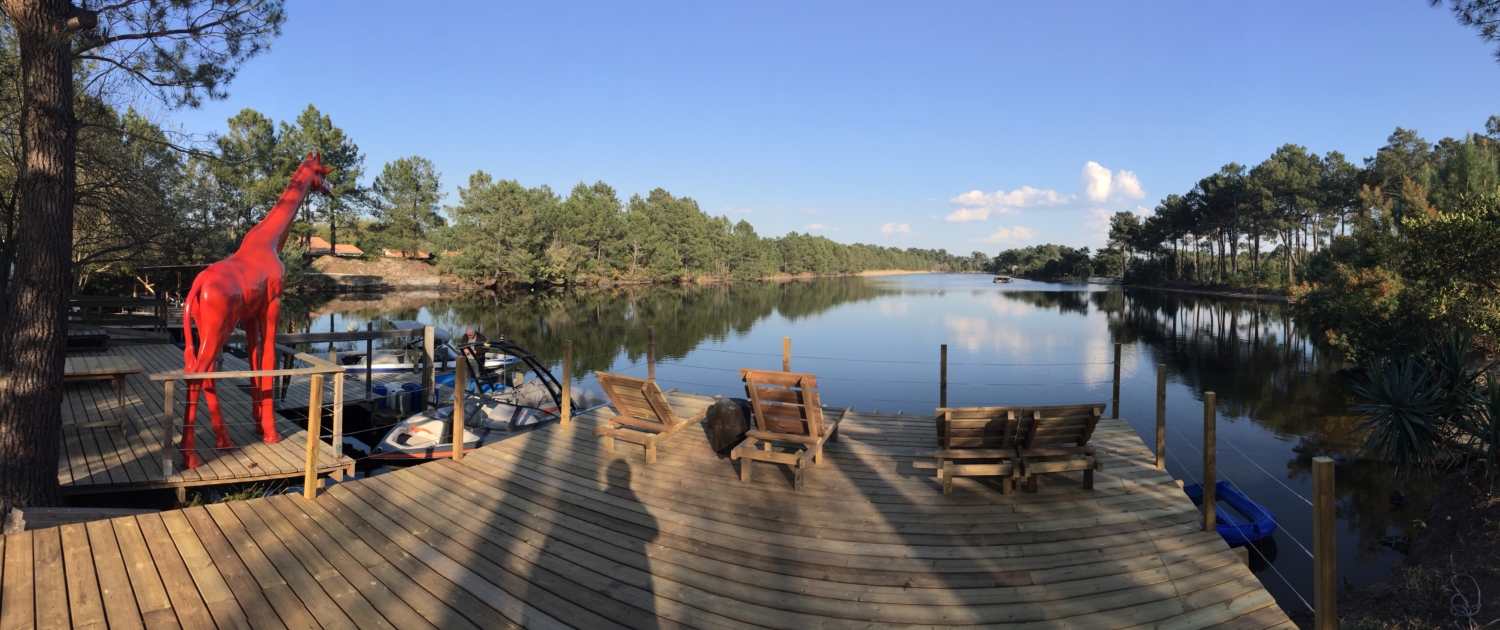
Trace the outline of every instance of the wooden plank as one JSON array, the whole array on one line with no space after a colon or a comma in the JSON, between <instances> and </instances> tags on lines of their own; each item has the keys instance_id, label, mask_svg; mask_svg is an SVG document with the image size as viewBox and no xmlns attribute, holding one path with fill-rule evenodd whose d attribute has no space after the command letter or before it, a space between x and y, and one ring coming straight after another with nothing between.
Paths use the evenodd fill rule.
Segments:
<instances>
[{"instance_id":1,"label":"wooden plank","mask_svg":"<svg viewBox=\"0 0 1500 630\"><path fill-rule=\"evenodd\" d=\"M33 531L33 549L36 627L41 628L64 628L69 626L69 601L67 595L67 584L59 530L54 528Z\"/></svg>"},{"instance_id":2,"label":"wooden plank","mask_svg":"<svg viewBox=\"0 0 1500 630\"><path fill-rule=\"evenodd\" d=\"M123 559L110 521L96 520L85 525L93 555L93 564L96 572L108 626L112 628L130 629L143 627L141 618Z\"/></svg>"},{"instance_id":3,"label":"wooden plank","mask_svg":"<svg viewBox=\"0 0 1500 630\"><path fill-rule=\"evenodd\" d=\"M324 628L352 628L356 627L318 580L276 536L244 502L232 502L226 506L235 516L244 529L297 596ZM332 567L313 566L313 571L332 573ZM324 573L326 579L334 576Z\"/></svg>"},{"instance_id":4,"label":"wooden plank","mask_svg":"<svg viewBox=\"0 0 1500 630\"><path fill-rule=\"evenodd\" d=\"M148 550L178 619L187 628L206 628L214 626L214 619L198 590L160 515L149 514L135 517Z\"/></svg>"},{"instance_id":5,"label":"wooden plank","mask_svg":"<svg viewBox=\"0 0 1500 630\"><path fill-rule=\"evenodd\" d=\"M321 584L324 591L334 600L357 627L365 628L370 627L393 628L392 624L384 618L361 592L353 586L337 566L322 554L319 547L315 545L265 499L240 503L239 507L246 511L253 511L278 539L296 558L305 569ZM400 610L409 614L409 609L387 607L383 601L380 609ZM403 614L402 619L415 619L415 614L407 615ZM366 576L363 583L368 584L370 580ZM349 568L357 567L358 563L352 563ZM314 525L309 530L319 530Z\"/></svg>"},{"instance_id":6,"label":"wooden plank","mask_svg":"<svg viewBox=\"0 0 1500 630\"><path fill-rule=\"evenodd\" d=\"M106 618L87 530L82 524L71 524L59 527L67 586L66 593L72 628L106 628Z\"/></svg>"},{"instance_id":7,"label":"wooden plank","mask_svg":"<svg viewBox=\"0 0 1500 630\"><path fill-rule=\"evenodd\" d=\"M233 592L215 566L211 557L182 512L174 511L161 514L161 518L203 600L220 628L251 628L245 613L239 605Z\"/></svg>"},{"instance_id":8,"label":"wooden plank","mask_svg":"<svg viewBox=\"0 0 1500 630\"><path fill-rule=\"evenodd\" d=\"M0 537L4 541L3 574L4 581L0 583L0 630L22 630L36 625L34 595L33 532L24 532Z\"/></svg>"},{"instance_id":9,"label":"wooden plank","mask_svg":"<svg viewBox=\"0 0 1500 630\"><path fill-rule=\"evenodd\" d=\"M147 628L176 628L180 626L165 587L154 565L154 561L144 539L136 516L110 520L136 601L137 607Z\"/></svg>"},{"instance_id":10,"label":"wooden plank","mask_svg":"<svg viewBox=\"0 0 1500 630\"><path fill-rule=\"evenodd\" d=\"M192 527L197 538L211 558L225 583L235 594L237 602L253 628L313 627L316 623L303 607L297 606L287 606L285 624L266 594L269 589L287 598L296 601L284 583L273 584L268 588L262 587L228 539L204 507L193 507L183 511L184 516Z\"/></svg>"}]
</instances>

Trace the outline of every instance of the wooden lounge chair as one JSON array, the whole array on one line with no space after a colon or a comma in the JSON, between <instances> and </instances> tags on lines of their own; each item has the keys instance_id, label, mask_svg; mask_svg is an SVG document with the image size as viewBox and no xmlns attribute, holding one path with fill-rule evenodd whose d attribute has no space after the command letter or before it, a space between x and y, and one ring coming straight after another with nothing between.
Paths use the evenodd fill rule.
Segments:
<instances>
[{"instance_id":1,"label":"wooden lounge chair","mask_svg":"<svg viewBox=\"0 0 1500 630\"><path fill-rule=\"evenodd\" d=\"M656 383L650 380L600 372L595 372L598 382L619 414L592 432L601 437L605 453L614 453L614 439L644 445L646 464L656 462L658 446L684 427L703 418L703 411L685 420L677 416Z\"/></svg>"},{"instance_id":2,"label":"wooden lounge chair","mask_svg":"<svg viewBox=\"0 0 1500 630\"><path fill-rule=\"evenodd\" d=\"M1102 463L1095 457L1095 448L1088 443L1107 403L1093 404L1026 407L1018 423L1017 436L1018 455L1021 465L1020 475L1028 480L1027 492L1037 493L1039 474L1082 470L1084 474L1083 489L1093 489L1095 471L1102 471Z\"/></svg>"},{"instance_id":3,"label":"wooden lounge chair","mask_svg":"<svg viewBox=\"0 0 1500 630\"><path fill-rule=\"evenodd\" d=\"M964 408L936 408L936 419L940 448L934 454L937 459L938 477L942 482L944 495L952 495L953 478L961 476L987 476L1000 478L1002 494L1010 495L1013 481L1018 471L1015 438L1022 407L968 407Z\"/></svg>"},{"instance_id":4,"label":"wooden lounge chair","mask_svg":"<svg viewBox=\"0 0 1500 630\"><path fill-rule=\"evenodd\" d=\"M749 369L741 369L741 375L752 405L756 428L746 432L746 438L731 451L731 459L741 459L741 481L751 481L753 461L757 460L793 466L795 488L802 489L804 468L821 461L822 448L827 441L836 440L837 426L849 410L841 410L831 419L825 419L817 391L816 377L811 374ZM797 452L772 452L774 443L790 443L802 447Z\"/></svg>"}]
</instances>

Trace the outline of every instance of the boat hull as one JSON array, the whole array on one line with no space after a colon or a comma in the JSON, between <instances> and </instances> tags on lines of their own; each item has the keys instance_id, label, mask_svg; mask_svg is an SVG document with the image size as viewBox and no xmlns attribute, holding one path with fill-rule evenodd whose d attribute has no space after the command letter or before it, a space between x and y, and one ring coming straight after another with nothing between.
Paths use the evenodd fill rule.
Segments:
<instances>
[{"instance_id":1,"label":"boat hull","mask_svg":"<svg viewBox=\"0 0 1500 630\"><path fill-rule=\"evenodd\" d=\"M1219 534L1231 545L1249 544L1270 536L1277 530L1277 524L1273 515L1268 509L1254 502L1227 481L1220 480L1215 483L1217 498L1244 515L1244 519L1224 509L1216 510L1215 527ZM1184 485L1184 492L1196 503L1201 505L1203 498L1202 484L1194 484Z\"/></svg>"}]
</instances>

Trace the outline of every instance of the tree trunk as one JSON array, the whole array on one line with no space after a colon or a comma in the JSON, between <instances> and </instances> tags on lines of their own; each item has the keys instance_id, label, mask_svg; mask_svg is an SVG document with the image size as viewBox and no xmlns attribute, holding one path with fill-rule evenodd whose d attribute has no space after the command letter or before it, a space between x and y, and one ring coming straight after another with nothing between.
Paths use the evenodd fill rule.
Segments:
<instances>
[{"instance_id":1,"label":"tree trunk","mask_svg":"<svg viewBox=\"0 0 1500 630\"><path fill-rule=\"evenodd\" d=\"M73 110L74 91L69 33L64 29L73 8L67 0L4 0L18 42L22 80L21 157L18 213L19 237L14 247L15 276L10 285L0 337L0 515L17 506L54 506L62 504L56 469L59 457L66 302L71 284L71 255L74 201L76 196L75 157L78 125Z\"/></svg>"}]
</instances>

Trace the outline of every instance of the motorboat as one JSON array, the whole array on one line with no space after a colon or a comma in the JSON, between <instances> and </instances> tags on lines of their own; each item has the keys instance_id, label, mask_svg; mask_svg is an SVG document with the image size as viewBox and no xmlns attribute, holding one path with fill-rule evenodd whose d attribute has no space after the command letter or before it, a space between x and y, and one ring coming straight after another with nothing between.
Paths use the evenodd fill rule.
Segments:
<instances>
[{"instance_id":1,"label":"motorboat","mask_svg":"<svg viewBox=\"0 0 1500 630\"><path fill-rule=\"evenodd\" d=\"M1215 483L1216 493L1216 503L1222 503L1233 509L1225 509L1222 505L1215 511L1215 528L1226 542L1232 545L1249 544L1270 536L1277 530L1277 524L1273 515L1268 509L1254 502L1250 498L1227 481L1219 480ZM1203 487L1201 483L1185 484L1183 490L1194 503L1201 506L1203 499Z\"/></svg>"},{"instance_id":2,"label":"motorboat","mask_svg":"<svg viewBox=\"0 0 1500 630\"><path fill-rule=\"evenodd\" d=\"M467 452L515 435L560 421L561 384L535 356L518 346L503 341L465 344L457 348L470 369L467 385L464 389L463 450ZM370 458L391 461L417 461L451 457L454 404L450 404L409 415L396 423L373 449ZM571 391L572 413L583 413L608 404L608 400L602 393L576 388ZM479 369L474 357L501 354L509 359L498 369ZM439 386L453 388L455 380L453 372L435 377Z\"/></svg>"},{"instance_id":3,"label":"motorboat","mask_svg":"<svg viewBox=\"0 0 1500 630\"><path fill-rule=\"evenodd\" d=\"M993 283L1008 283L1012 282L1012 277L1008 275L996 275L993 279Z\"/></svg>"},{"instance_id":4,"label":"motorboat","mask_svg":"<svg viewBox=\"0 0 1500 630\"><path fill-rule=\"evenodd\" d=\"M410 373L418 372L425 367L423 342L420 338L407 343L403 348L387 349L375 349L368 354L364 351L353 351L338 355L339 363L352 372L365 370L369 361L369 371L379 373L405 372ZM434 327L434 368L438 373L455 369L455 359L458 354L452 345L452 334L442 327ZM516 359L497 353L490 353L485 360L484 367L488 370L497 370L516 363ZM396 320L388 323L395 329L421 328L426 325L413 320Z\"/></svg>"}]
</instances>

